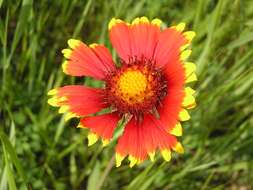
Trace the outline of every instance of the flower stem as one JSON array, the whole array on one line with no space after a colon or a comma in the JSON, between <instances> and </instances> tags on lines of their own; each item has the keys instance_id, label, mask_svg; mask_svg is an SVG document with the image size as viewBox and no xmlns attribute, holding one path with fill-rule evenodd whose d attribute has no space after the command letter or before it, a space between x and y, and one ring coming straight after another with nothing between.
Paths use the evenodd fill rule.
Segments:
<instances>
[{"instance_id":1,"label":"flower stem","mask_svg":"<svg viewBox=\"0 0 253 190\"><path fill-rule=\"evenodd\" d=\"M104 183L106 178L111 170L114 164L115 160L115 157L114 154L108 163L101 177L101 179L98 184L96 188L96 190L100 190L102 187Z\"/></svg>"}]
</instances>

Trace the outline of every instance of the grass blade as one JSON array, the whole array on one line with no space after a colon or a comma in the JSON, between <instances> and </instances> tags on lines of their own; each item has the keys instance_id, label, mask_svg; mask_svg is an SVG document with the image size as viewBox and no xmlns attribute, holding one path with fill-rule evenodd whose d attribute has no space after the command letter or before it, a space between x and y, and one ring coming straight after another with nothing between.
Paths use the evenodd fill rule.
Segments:
<instances>
[{"instance_id":1,"label":"grass blade","mask_svg":"<svg viewBox=\"0 0 253 190\"><path fill-rule=\"evenodd\" d=\"M6 155L8 152L8 156L9 156L11 161L15 166L15 167L25 183L27 182L27 178L25 173L16 154L15 150L12 145L8 138L4 133L3 131L0 131L0 138L5 151L6 151ZM8 167L7 169L7 174L8 172ZM8 160L7 157L6 159Z\"/></svg>"}]
</instances>

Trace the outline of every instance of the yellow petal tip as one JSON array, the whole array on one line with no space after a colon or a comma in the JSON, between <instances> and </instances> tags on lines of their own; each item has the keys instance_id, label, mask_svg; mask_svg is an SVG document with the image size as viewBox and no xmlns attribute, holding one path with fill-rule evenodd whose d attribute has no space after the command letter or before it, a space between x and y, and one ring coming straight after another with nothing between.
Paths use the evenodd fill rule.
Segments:
<instances>
[{"instance_id":1,"label":"yellow petal tip","mask_svg":"<svg viewBox=\"0 0 253 190\"><path fill-rule=\"evenodd\" d=\"M196 65L194 63L190 62L186 62L184 65L185 73L186 77L188 77L196 71Z\"/></svg>"},{"instance_id":2,"label":"yellow petal tip","mask_svg":"<svg viewBox=\"0 0 253 190\"><path fill-rule=\"evenodd\" d=\"M180 121L186 121L190 119L190 116L187 110L183 109L179 112L179 117Z\"/></svg>"},{"instance_id":3,"label":"yellow petal tip","mask_svg":"<svg viewBox=\"0 0 253 190\"><path fill-rule=\"evenodd\" d=\"M120 166L122 161L123 161L124 157L117 153L115 155L116 167L119 167Z\"/></svg>"},{"instance_id":4,"label":"yellow petal tip","mask_svg":"<svg viewBox=\"0 0 253 190\"><path fill-rule=\"evenodd\" d=\"M180 142L176 142L178 143L173 147L173 149L175 152L183 154L184 153L184 149L181 143Z\"/></svg>"},{"instance_id":5,"label":"yellow petal tip","mask_svg":"<svg viewBox=\"0 0 253 190\"><path fill-rule=\"evenodd\" d=\"M58 103L58 98L54 97L51 98L47 100L49 101L47 101L49 105L53 106L54 107L58 107L59 106Z\"/></svg>"},{"instance_id":6,"label":"yellow petal tip","mask_svg":"<svg viewBox=\"0 0 253 190\"><path fill-rule=\"evenodd\" d=\"M93 43L89 45L89 47L94 49L95 48L99 45L97 43Z\"/></svg>"},{"instance_id":7,"label":"yellow petal tip","mask_svg":"<svg viewBox=\"0 0 253 190\"><path fill-rule=\"evenodd\" d=\"M185 90L186 94L190 94L191 95L195 94L196 91L190 87L186 87Z\"/></svg>"},{"instance_id":8,"label":"yellow petal tip","mask_svg":"<svg viewBox=\"0 0 253 190\"><path fill-rule=\"evenodd\" d=\"M190 46L190 43L187 43L183 45L180 47L180 52L184 51L186 49Z\"/></svg>"},{"instance_id":9,"label":"yellow petal tip","mask_svg":"<svg viewBox=\"0 0 253 190\"><path fill-rule=\"evenodd\" d=\"M171 159L171 151L169 149L165 149L161 151L161 153L165 161L170 161Z\"/></svg>"},{"instance_id":10,"label":"yellow petal tip","mask_svg":"<svg viewBox=\"0 0 253 190\"><path fill-rule=\"evenodd\" d=\"M57 89L52 89L48 91L47 95L56 95L58 91Z\"/></svg>"},{"instance_id":11,"label":"yellow petal tip","mask_svg":"<svg viewBox=\"0 0 253 190\"><path fill-rule=\"evenodd\" d=\"M151 23L159 27L161 26L162 22L163 21L157 18L156 18L152 20Z\"/></svg>"},{"instance_id":12,"label":"yellow petal tip","mask_svg":"<svg viewBox=\"0 0 253 190\"><path fill-rule=\"evenodd\" d=\"M185 61L187 59L189 59L187 58L191 55L192 51L193 50L188 50L190 49L186 50L185 49L182 53L181 51L180 59L181 61Z\"/></svg>"},{"instance_id":13,"label":"yellow petal tip","mask_svg":"<svg viewBox=\"0 0 253 190\"><path fill-rule=\"evenodd\" d=\"M134 157L130 155L129 156L128 158L130 162L129 167L132 168L136 163L137 165L138 160Z\"/></svg>"},{"instance_id":14,"label":"yellow petal tip","mask_svg":"<svg viewBox=\"0 0 253 190\"><path fill-rule=\"evenodd\" d=\"M149 23L149 19L146 17L144 16L140 18L140 22L145 23Z\"/></svg>"},{"instance_id":15,"label":"yellow petal tip","mask_svg":"<svg viewBox=\"0 0 253 190\"><path fill-rule=\"evenodd\" d=\"M182 136L182 131L183 131L182 126L179 121L175 126L170 132L170 134L174 135L175 136Z\"/></svg>"},{"instance_id":16,"label":"yellow petal tip","mask_svg":"<svg viewBox=\"0 0 253 190\"><path fill-rule=\"evenodd\" d=\"M154 162L155 160L155 152L149 152L148 154L151 161Z\"/></svg>"},{"instance_id":17,"label":"yellow petal tip","mask_svg":"<svg viewBox=\"0 0 253 190\"><path fill-rule=\"evenodd\" d=\"M102 146L104 147L108 145L110 141L108 140L110 139L102 139Z\"/></svg>"},{"instance_id":18,"label":"yellow petal tip","mask_svg":"<svg viewBox=\"0 0 253 190\"><path fill-rule=\"evenodd\" d=\"M196 73L193 73L189 76L188 76L185 82L188 83L192 82L197 81L197 77Z\"/></svg>"},{"instance_id":19,"label":"yellow petal tip","mask_svg":"<svg viewBox=\"0 0 253 190\"><path fill-rule=\"evenodd\" d=\"M191 42L196 35L197 34L193 31L186 31L188 32L184 32L183 34L188 41Z\"/></svg>"},{"instance_id":20,"label":"yellow petal tip","mask_svg":"<svg viewBox=\"0 0 253 190\"><path fill-rule=\"evenodd\" d=\"M69 106L65 105L63 105L63 107L62 105L58 111L58 113L64 113L68 111L69 110Z\"/></svg>"},{"instance_id":21,"label":"yellow petal tip","mask_svg":"<svg viewBox=\"0 0 253 190\"><path fill-rule=\"evenodd\" d=\"M75 127L78 128L84 128L84 127L80 121L79 124Z\"/></svg>"},{"instance_id":22,"label":"yellow petal tip","mask_svg":"<svg viewBox=\"0 0 253 190\"><path fill-rule=\"evenodd\" d=\"M120 23L124 23L122 20L114 18L112 18L109 23L108 26L108 30L110 30L116 25Z\"/></svg>"},{"instance_id":23,"label":"yellow petal tip","mask_svg":"<svg viewBox=\"0 0 253 190\"><path fill-rule=\"evenodd\" d=\"M88 136L88 146L90 146L96 143L98 139L98 136L97 135L93 133L89 133Z\"/></svg>"},{"instance_id":24,"label":"yellow petal tip","mask_svg":"<svg viewBox=\"0 0 253 190\"><path fill-rule=\"evenodd\" d=\"M67 69L68 61L64 61L62 65L62 68L63 72L67 74Z\"/></svg>"},{"instance_id":25,"label":"yellow petal tip","mask_svg":"<svg viewBox=\"0 0 253 190\"><path fill-rule=\"evenodd\" d=\"M81 41L79 40L73 39L69 39L68 42L68 44L70 48L74 49L78 46L80 45Z\"/></svg>"},{"instance_id":26,"label":"yellow petal tip","mask_svg":"<svg viewBox=\"0 0 253 190\"><path fill-rule=\"evenodd\" d=\"M189 87L185 88L185 96L183 100L182 106L188 109L191 109L195 107L196 105L195 99L193 95L195 92L194 90Z\"/></svg>"},{"instance_id":27,"label":"yellow petal tip","mask_svg":"<svg viewBox=\"0 0 253 190\"><path fill-rule=\"evenodd\" d=\"M65 114L64 119L66 121L67 121L75 117L77 117L77 115L75 113L69 112Z\"/></svg>"},{"instance_id":28,"label":"yellow petal tip","mask_svg":"<svg viewBox=\"0 0 253 190\"><path fill-rule=\"evenodd\" d=\"M174 28L178 31L181 32L185 29L186 24L182 22L183 23L179 23L178 25L171 27Z\"/></svg>"},{"instance_id":29,"label":"yellow petal tip","mask_svg":"<svg viewBox=\"0 0 253 190\"><path fill-rule=\"evenodd\" d=\"M140 18L138 17L134 19L131 24L134 25L141 23L140 22Z\"/></svg>"},{"instance_id":30,"label":"yellow petal tip","mask_svg":"<svg viewBox=\"0 0 253 190\"><path fill-rule=\"evenodd\" d=\"M61 51L65 58L69 59L72 53L72 50L70 49L64 49Z\"/></svg>"}]
</instances>

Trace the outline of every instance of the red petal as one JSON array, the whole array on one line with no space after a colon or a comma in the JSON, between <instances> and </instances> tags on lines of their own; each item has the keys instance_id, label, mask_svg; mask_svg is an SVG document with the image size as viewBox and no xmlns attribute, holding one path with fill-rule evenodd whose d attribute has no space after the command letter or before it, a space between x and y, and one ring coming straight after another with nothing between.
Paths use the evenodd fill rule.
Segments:
<instances>
[{"instance_id":1,"label":"red petal","mask_svg":"<svg viewBox=\"0 0 253 190\"><path fill-rule=\"evenodd\" d=\"M147 115L143 122L143 127L145 127L145 139L146 147L149 152L158 148L161 150L167 149L171 149L176 143L177 141L175 137L167 133L163 126L163 123L162 123L153 116L151 115Z\"/></svg>"},{"instance_id":2,"label":"red petal","mask_svg":"<svg viewBox=\"0 0 253 190\"><path fill-rule=\"evenodd\" d=\"M105 68L104 67L104 71L111 71L115 69L115 65L111 55L109 51L105 46L97 44L92 44L94 45L90 45L90 46L93 51L97 56L103 64L103 65Z\"/></svg>"},{"instance_id":3,"label":"red petal","mask_svg":"<svg viewBox=\"0 0 253 190\"><path fill-rule=\"evenodd\" d=\"M73 85L69 86L65 86L58 89L57 88L57 93L55 96L58 101L58 105L61 106L68 106L69 108L68 112L69 111L78 115L79 116L85 116L99 111L107 106L103 101L103 90L100 89L90 88L80 85Z\"/></svg>"},{"instance_id":4,"label":"red petal","mask_svg":"<svg viewBox=\"0 0 253 190\"><path fill-rule=\"evenodd\" d=\"M118 115L118 114L113 113L109 113L109 114L100 115L96 116L86 117L81 119L81 124L85 127L90 128L91 131L99 136L103 139L109 140L112 138L114 130L115 129L120 118Z\"/></svg>"},{"instance_id":5,"label":"red petal","mask_svg":"<svg viewBox=\"0 0 253 190\"><path fill-rule=\"evenodd\" d=\"M173 64L174 61L180 59L180 47L188 43L188 41L183 35L183 34L175 29L171 28L168 28L160 33L158 42L156 48L154 57L158 66L158 67L162 67L167 64Z\"/></svg>"},{"instance_id":6,"label":"red petal","mask_svg":"<svg viewBox=\"0 0 253 190\"><path fill-rule=\"evenodd\" d=\"M175 145L177 141L175 137L166 132L160 121L156 119L151 115L146 115L142 123L138 124L133 118L126 126L123 135L119 138L116 150L117 153L124 157L128 155L132 155L134 157L139 161L142 161L146 159L148 153L155 152L158 148L161 150L167 149L171 149Z\"/></svg>"},{"instance_id":7,"label":"red petal","mask_svg":"<svg viewBox=\"0 0 253 190\"><path fill-rule=\"evenodd\" d=\"M153 57L155 48L158 41L158 37L160 32L160 30L158 26L150 23L144 22L139 22L139 24L133 24L131 28L132 44L132 56L139 58L144 57L147 59L151 59Z\"/></svg>"},{"instance_id":8,"label":"red petal","mask_svg":"<svg viewBox=\"0 0 253 190\"><path fill-rule=\"evenodd\" d=\"M185 71L183 65L179 59L173 61L173 63L170 63L165 66L163 71L165 76L167 80L167 84L168 88L167 95L161 102L161 106L158 110L160 116L160 120L165 126L166 130L170 130L174 127L178 120L178 116L181 109L184 96Z\"/></svg>"},{"instance_id":9,"label":"red petal","mask_svg":"<svg viewBox=\"0 0 253 190\"><path fill-rule=\"evenodd\" d=\"M128 155L129 155L133 156L139 160L145 160L147 156L147 152L145 148L144 141L144 133L142 125L138 125L134 119L130 119L132 120L128 123L127 124L121 137L119 137L118 142L116 149L116 152L120 154L120 155L124 157Z\"/></svg>"},{"instance_id":10,"label":"red petal","mask_svg":"<svg viewBox=\"0 0 253 190\"><path fill-rule=\"evenodd\" d=\"M121 59L125 60L127 62L131 56L132 55L131 48L131 33L130 28L126 23L122 21L114 25L110 30L110 40L114 48L115 48Z\"/></svg>"},{"instance_id":11,"label":"red petal","mask_svg":"<svg viewBox=\"0 0 253 190\"><path fill-rule=\"evenodd\" d=\"M121 21L122 22L115 23L110 30L110 39L113 46L116 50L119 55L124 61L128 62L130 58L134 57L135 58L141 58L142 56L146 58L146 59L150 59L153 57L154 53L155 47L158 41L158 37L160 32L160 30L158 26L149 22L150 21L146 22L141 21L137 23L130 25Z\"/></svg>"},{"instance_id":12,"label":"red petal","mask_svg":"<svg viewBox=\"0 0 253 190\"><path fill-rule=\"evenodd\" d=\"M84 43L80 42L80 44L73 49L71 54L68 58L68 60L64 63L63 68L64 72L67 74L75 76L89 76L93 77L97 79L104 79L107 73L115 68L115 66L111 57L110 53L108 49L102 45L95 44L90 46L91 47L86 46Z\"/></svg>"}]
</instances>

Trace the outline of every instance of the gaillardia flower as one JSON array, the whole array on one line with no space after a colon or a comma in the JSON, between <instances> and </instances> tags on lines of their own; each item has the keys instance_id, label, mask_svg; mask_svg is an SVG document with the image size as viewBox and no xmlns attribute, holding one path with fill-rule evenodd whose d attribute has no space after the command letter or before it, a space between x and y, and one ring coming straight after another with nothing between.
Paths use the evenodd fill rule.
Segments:
<instances>
[{"instance_id":1,"label":"gaillardia flower","mask_svg":"<svg viewBox=\"0 0 253 190\"><path fill-rule=\"evenodd\" d=\"M62 51L66 60L62 66L63 72L69 75L81 77L87 76L104 81L104 87L100 89L96 88L87 87L83 85L72 85L50 90L48 94L54 96L48 100L49 105L59 107L59 113L66 113L66 120L75 117L81 118L78 127L87 128L90 130L88 137L88 145L94 144L100 136L104 145L108 144L112 138L115 129L119 121L124 121L125 125L123 133L119 138L116 147L116 166L120 166L123 159L128 156L130 163L130 167L142 162L149 156L152 161L154 160L155 152L160 149L162 157L168 162L171 158L171 150L181 153L184 153L183 147L176 137L182 135L182 127L180 122L188 120L190 117L186 109L190 109L195 107L194 90L189 87L185 87L187 83L197 80L195 72L196 68L194 64L186 61L191 53L189 46L195 34L193 31L184 32L185 23L182 23L162 30L160 26L162 22L158 19L154 19L150 21L145 17L133 19L132 23L128 23L118 19L113 18L108 25L110 40L120 59L120 66L116 66L109 51L104 45L98 44L87 45L78 40L71 39L67 42L70 48Z\"/></svg>"}]
</instances>

